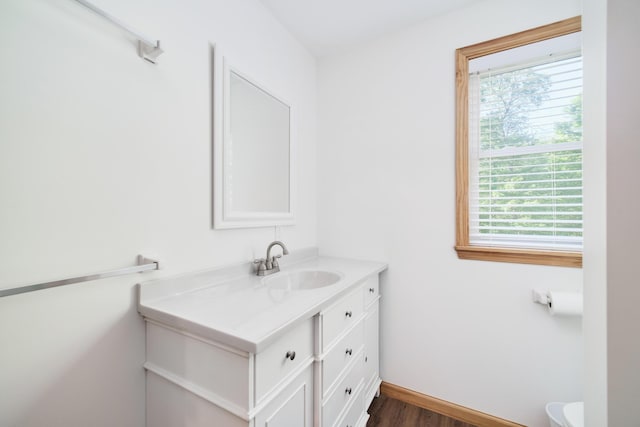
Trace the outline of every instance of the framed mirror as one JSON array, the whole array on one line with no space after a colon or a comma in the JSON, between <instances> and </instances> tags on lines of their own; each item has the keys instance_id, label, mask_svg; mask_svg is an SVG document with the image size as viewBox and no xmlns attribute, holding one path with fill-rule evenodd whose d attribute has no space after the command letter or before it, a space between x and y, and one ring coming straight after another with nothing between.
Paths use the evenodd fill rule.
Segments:
<instances>
[{"instance_id":1,"label":"framed mirror","mask_svg":"<svg viewBox=\"0 0 640 427\"><path fill-rule=\"evenodd\" d=\"M222 80L222 100L215 116L222 116L222 123L214 121L214 229L290 225L294 223L293 206L293 158L292 109L289 103L232 66L223 58L222 63L222 79L216 79L214 74L214 104L221 90L216 91L216 81Z\"/></svg>"}]
</instances>

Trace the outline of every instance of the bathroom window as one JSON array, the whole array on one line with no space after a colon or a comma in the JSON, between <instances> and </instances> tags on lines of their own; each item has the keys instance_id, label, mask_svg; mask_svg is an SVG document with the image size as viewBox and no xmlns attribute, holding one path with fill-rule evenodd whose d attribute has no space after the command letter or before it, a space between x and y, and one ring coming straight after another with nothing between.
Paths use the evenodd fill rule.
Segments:
<instances>
[{"instance_id":1,"label":"bathroom window","mask_svg":"<svg viewBox=\"0 0 640 427\"><path fill-rule=\"evenodd\" d=\"M456 248L459 258L580 267L582 258L582 62L580 48L580 17L571 19L457 50L457 237Z\"/></svg>"}]
</instances>

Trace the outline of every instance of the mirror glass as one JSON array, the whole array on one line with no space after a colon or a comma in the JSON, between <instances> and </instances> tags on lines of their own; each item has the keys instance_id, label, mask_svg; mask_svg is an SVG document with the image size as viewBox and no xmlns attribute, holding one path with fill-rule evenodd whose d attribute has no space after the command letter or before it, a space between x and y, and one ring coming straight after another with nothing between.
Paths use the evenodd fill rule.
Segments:
<instances>
[{"instance_id":1,"label":"mirror glass","mask_svg":"<svg viewBox=\"0 0 640 427\"><path fill-rule=\"evenodd\" d=\"M245 75L230 67L225 62L224 71L222 147L214 152L218 159L214 166L216 170L214 179L217 183L214 200L214 228L256 227L293 224L292 199L292 158L291 109L290 105Z\"/></svg>"},{"instance_id":2,"label":"mirror glass","mask_svg":"<svg viewBox=\"0 0 640 427\"><path fill-rule=\"evenodd\" d=\"M230 80L229 131L225 138L225 174L230 211L243 212L286 212L289 208L289 133L290 107L233 71L230 71Z\"/></svg>"}]
</instances>

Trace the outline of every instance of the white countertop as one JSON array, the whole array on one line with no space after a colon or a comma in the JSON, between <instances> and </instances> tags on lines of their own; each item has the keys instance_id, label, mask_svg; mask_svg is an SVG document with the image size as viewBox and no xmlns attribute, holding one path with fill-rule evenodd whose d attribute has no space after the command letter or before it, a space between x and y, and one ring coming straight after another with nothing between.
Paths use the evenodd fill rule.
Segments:
<instances>
[{"instance_id":1,"label":"white countertop","mask_svg":"<svg viewBox=\"0 0 640 427\"><path fill-rule=\"evenodd\" d=\"M249 273L249 265L207 271L184 275L176 278L154 280L139 285L139 302L138 311L146 318L235 348L242 351L256 353L262 350L287 330L318 313L367 277L384 271L388 266L384 263L325 257L312 257L293 264L281 264L281 272L262 277ZM343 276L336 284L320 288L307 290L290 290L276 289L265 284L269 279L297 270L320 270L338 272Z\"/></svg>"}]
</instances>

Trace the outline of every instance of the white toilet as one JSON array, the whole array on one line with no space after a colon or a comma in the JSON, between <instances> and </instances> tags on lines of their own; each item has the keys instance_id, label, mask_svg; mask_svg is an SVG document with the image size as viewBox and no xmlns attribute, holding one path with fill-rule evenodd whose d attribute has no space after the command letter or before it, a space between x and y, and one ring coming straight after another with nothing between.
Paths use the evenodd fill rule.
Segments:
<instances>
[{"instance_id":1,"label":"white toilet","mask_svg":"<svg viewBox=\"0 0 640 427\"><path fill-rule=\"evenodd\" d=\"M584 427L584 406L583 402L574 402L570 403L558 402L551 402L546 405L546 411L549 418L549 423L550 427Z\"/></svg>"},{"instance_id":2,"label":"white toilet","mask_svg":"<svg viewBox=\"0 0 640 427\"><path fill-rule=\"evenodd\" d=\"M564 418L565 427L584 427L584 402L572 402L564 405L562 410Z\"/></svg>"}]
</instances>

